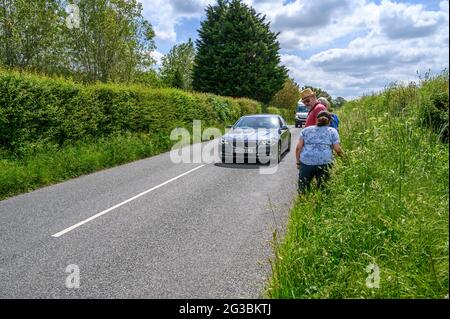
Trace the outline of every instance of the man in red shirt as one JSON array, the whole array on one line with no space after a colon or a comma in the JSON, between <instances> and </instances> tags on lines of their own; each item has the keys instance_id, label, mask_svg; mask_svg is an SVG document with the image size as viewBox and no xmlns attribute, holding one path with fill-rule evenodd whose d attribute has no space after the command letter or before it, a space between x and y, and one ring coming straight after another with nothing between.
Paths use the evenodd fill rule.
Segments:
<instances>
[{"instance_id":1,"label":"man in red shirt","mask_svg":"<svg viewBox=\"0 0 450 319\"><path fill-rule=\"evenodd\" d=\"M320 112L325 111L327 111L327 108L317 100L315 93L309 88L302 90L300 96L302 101L309 110L305 125L305 128L309 126L316 125L317 123L317 116Z\"/></svg>"}]
</instances>

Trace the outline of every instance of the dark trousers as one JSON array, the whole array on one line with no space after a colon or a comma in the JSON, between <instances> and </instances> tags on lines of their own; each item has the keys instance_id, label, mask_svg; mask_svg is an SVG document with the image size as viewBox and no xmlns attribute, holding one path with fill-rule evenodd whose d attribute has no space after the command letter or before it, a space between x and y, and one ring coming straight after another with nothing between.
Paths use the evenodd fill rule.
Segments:
<instances>
[{"instance_id":1,"label":"dark trousers","mask_svg":"<svg viewBox=\"0 0 450 319\"><path fill-rule=\"evenodd\" d=\"M329 178L329 169L331 168L331 164L321 165L308 165L301 163L299 172L298 193L304 193L310 190L311 183L314 177L316 178L319 189L323 187L323 183Z\"/></svg>"}]
</instances>

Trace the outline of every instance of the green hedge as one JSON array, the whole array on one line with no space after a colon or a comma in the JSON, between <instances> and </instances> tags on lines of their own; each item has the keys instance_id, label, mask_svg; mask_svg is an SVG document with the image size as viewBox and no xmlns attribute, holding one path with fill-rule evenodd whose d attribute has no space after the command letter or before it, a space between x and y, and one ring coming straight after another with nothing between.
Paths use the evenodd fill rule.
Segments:
<instances>
[{"instance_id":1,"label":"green hedge","mask_svg":"<svg viewBox=\"0 0 450 319\"><path fill-rule=\"evenodd\" d=\"M59 147L72 144L77 141L103 137L122 132L155 134L165 139L169 136L171 130L177 127L192 127L193 119L202 120L202 126L216 126L221 127L225 124L231 124L244 114L261 113L261 106L257 101L216 96L211 94L192 93L170 88L148 88L137 85L130 86L111 84L82 85L66 80L0 70L0 149L13 153L19 156L23 155L24 150L34 145L55 145Z\"/></svg>"},{"instance_id":2,"label":"green hedge","mask_svg":"<svg viewBox=\"0 0 450 319\"><path fill-rule=\"evenodd\" d=\"M138 85L127 86L123 85L98 84L86 86L62 79L15 72L10 72L0 69L0 199L102 169L165 152L176 142L169 139L171 130L177 127L183 127L192 132L193 119L202 121L202 128L215 127L222 129L228 124L233 124L241 115L261 112L261 106L257 101L216 96L211 94L193 93L167 88L150 88Z\"/></svg>"},{"instance_id":3,"label":"green hedge","mask_svg":"<svg viewBox=\"0 0 450 319\"><path fill-rule=\"evenodd\" d=\"M270 106L267 108L267 112L271 114L274 114L281 115L281 111L280 109L275 107Z\"/></svg>"}]
</instances>

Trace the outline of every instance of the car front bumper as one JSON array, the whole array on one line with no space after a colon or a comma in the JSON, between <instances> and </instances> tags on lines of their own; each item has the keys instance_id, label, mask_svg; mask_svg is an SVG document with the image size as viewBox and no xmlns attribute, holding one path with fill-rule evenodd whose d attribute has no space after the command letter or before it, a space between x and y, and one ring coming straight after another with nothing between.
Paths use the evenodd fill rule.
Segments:
<instances>
[{"instance_id":1,"label":"car front bumper","mask_svg":"<svg viewBox=\"0 0 450 319\"><path fill-rule=\"evenodd\" d=\"M238 162L239 163L255 163L259 162L263 163L267 163L273 160L277 159L277 155L278 151L277 144L273 145L267 145L251 147L242 147L226 146L219 147L219 155L223 162L228 163Z\"/></svg>"}]
</instances>

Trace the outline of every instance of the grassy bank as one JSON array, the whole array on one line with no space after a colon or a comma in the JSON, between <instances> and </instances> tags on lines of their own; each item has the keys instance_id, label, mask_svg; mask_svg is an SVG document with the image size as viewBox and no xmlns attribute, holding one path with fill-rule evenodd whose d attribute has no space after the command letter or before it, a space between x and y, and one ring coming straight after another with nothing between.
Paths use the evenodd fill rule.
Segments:
<instances>
[{"instance_id":1,"label":"grassy bank","mask_svg":"<svg viewBox=\"0 0 450 319\"><path fill-rule=\"evenodd\" d=\"M96 140L86 141L79 141L61 148L54 145L44 145L37 149L33 149L30 154L25 154L20 158L4 155L0 162L0 199L20 193L30 191L42 186L52 184L105 168L111 167L157 154L169 149L172 141L163 142L160 138L155 138L148 134L139 134L124 133Z\"/></svg>"},{"instance_id":2,"label":"grassy bank","mask_svg":"<svg viewBox=\"0 0 450 319\"><path fill-rule=\"evenodd\" d=\"M192 131L193 120L201 120L202 128L211 127L222 129L228 124L233 124L241 115L261 112L261 106L257 101L216 96L211 94L193 93L171 88L152 88L136 85L129 86L112 84L83 85L62 79L44 77L37 75L0 70L0 199L101 169L143 158L169 150L176 141L171 141L169 137L172 130L178 127L182 127Z\"/></svg>"},{"instance_id":3,"label":"grassy bank","mask_svg":"<svg viewBox=\"0 0 450 319\"><path fill-rule=\"evenodd\" d=\"M448 133L448 72L440 76L424 80L420 85L393 86L381 93L350 102L340 111L341 127L341 142L346 153L346 158L337 160L327 189L323 191L316 190L297 200L283 238L274 240L275 257L272 263L273 274L267 289L267 296L271 298L442 298L448 294L448 278L449 272L448 257L448 177L449 171L448 144L445 137L445 125ZM366 267L375 267L379 269L379 288L374 287L376 275ZM430 116L431 112L438 117L439 124ZM430 108L438 108L433 113Z\"/></svg>"}]
</instances>

